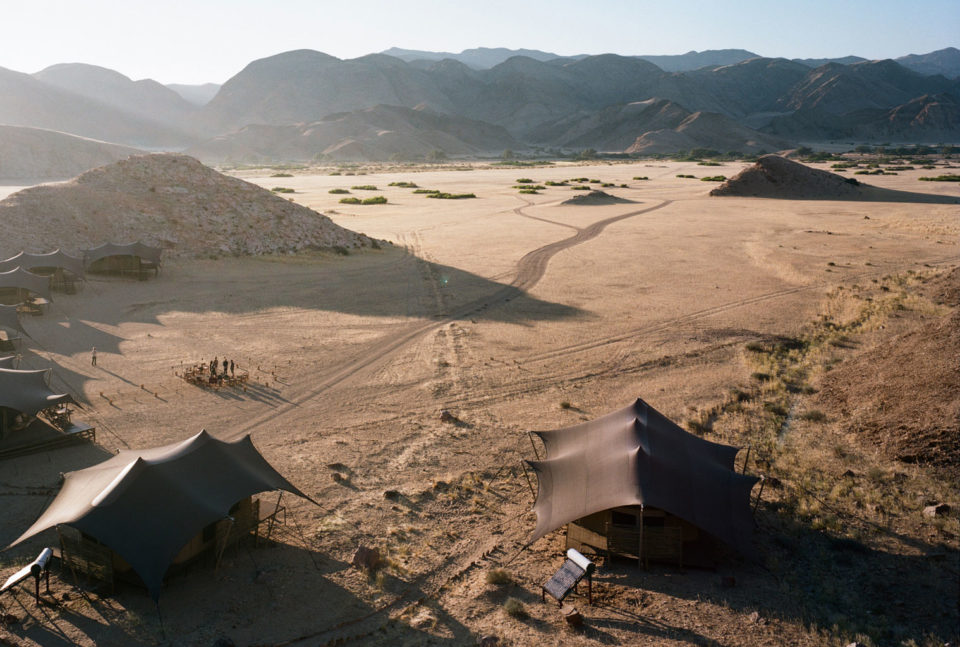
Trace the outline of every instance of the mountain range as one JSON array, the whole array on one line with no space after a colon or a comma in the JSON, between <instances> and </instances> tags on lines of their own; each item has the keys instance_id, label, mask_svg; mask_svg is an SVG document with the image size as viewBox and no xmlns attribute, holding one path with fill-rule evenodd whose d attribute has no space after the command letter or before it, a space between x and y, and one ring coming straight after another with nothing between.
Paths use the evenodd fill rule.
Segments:
<instances>
[{"instance_id":1,"label":"mountain range","mask_svg":"<svg viewBox=\"0 0 960 647\"><path fill-rule=\"evenodd\" d=\"M133 80L111 69L76 63L55 65L31 75L0 68L0 124L39 128L150 150L187 150L209 161L418 158L434 150L454 156L487 155L506 148L594 149L612 152L671 152L671 147L747 152L777 149L805 141L842 141L960 142L960 51L954 48L892 60L870 61L858 58L793 60L761 57L745 50L714 50L669 57L604 55L557 56L540 50L475 49L456 54L394 49L345 61L314 50L295 50L253 61L221 86L165 86L150 80Z\"/></svg>"}]
</instances>

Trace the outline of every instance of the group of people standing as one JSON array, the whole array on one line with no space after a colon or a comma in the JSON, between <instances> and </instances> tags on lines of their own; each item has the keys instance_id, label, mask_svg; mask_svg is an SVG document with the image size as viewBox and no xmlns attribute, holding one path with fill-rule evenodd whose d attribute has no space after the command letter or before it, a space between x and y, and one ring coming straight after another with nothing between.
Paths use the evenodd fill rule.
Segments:
<instances>
[{"instance_id":1,"label":"group of people standing","mask_svg":"<svg viewBox=\"0 0 960 647\"><path fill-rule=\"evenodd\" d=\"M218 370L222 377L227 377L228 375L232 378L235 374L235 364L233 360L228 361L225 357L222 361L222 369L218 369L221 364L216 356L210 362L209 367L210 375L215 378L218 374Z\"/></svg>"}]
</instances>

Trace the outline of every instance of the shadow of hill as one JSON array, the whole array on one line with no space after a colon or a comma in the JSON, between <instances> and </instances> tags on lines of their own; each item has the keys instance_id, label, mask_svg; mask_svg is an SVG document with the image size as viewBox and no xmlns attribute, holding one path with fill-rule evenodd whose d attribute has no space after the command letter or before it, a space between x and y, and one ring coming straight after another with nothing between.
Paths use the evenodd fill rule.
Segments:
<instances>
[{"instance_id":1,"label":"shadow of hill","mask_svg":"<svg viewBox=\"0 0 960 647\"><path fill-rule=\"evenodd\" d=\"M833 631L851 639L858 634L868 635L879 644L896 644L911 639L920 640L929 633L948 641L956 636L958 624L957 591L957 557L947 546L923 543L920 554L898 554L878 549L852 539L835 537L812 530L808 525L763 512L759 517L763 530L758 532L758 545L763 564L728 560L718 572L657 569L645 572L630 566L615 565L606 571L646 589L681 598L707 600L719 606L747 615L757 612L759 619L779 618L810 627ZM736 586L723 587L723 576L735 575Z\"/></svg>"},{"instance_id":2,"label":"shadow of hill","mask_svg":"<svg viewBox=\"0 0 960 647\"><path fill-rule=\"evenodd\" d=\"M585 313L577 308L532 297L519 288L451 266L428 261L400 248L375 252L364 252L333 260L328 256L314 256L226 259L169 264L158 278L143 282L100 280L78 295L58 295L56 306L42 318L60 318L58 325L72 329L62 331L63 353L88 351L92 345L112 351L121 340L90 326L87 322L110 325L132 322L158 325L160 316L169 312L215 312L234 315L247 315L274 308L299 308L375 317L471 318L519 323L575 317ZM27 322L28 331L49 329L48 324Z\"/></svg>"},{"instance_id":3,"label":"shadow of hill","mask_svg":"<svg viewBox=\"0 0 960 647\"><path fill-rule=\"evenodd\" d=\"M869 185L863 185L863 196L859 199L864 201L881 202L915 203L936 204L960 204L960 197L947 196L882 188Z\"/></svg>"}]
</instances>

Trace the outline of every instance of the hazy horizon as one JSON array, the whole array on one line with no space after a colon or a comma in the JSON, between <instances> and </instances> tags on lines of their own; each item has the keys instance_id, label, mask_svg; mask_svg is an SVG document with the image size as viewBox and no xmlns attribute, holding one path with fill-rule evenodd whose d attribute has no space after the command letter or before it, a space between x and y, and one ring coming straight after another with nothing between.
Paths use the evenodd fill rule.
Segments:
<instances>
[{"instance_id":1,"label":"hazy horizon","mask_svg":"<svg viewBox=\"0 0 960 647\"><path fill-rule=\"evenodd\" d=\"M346 4L317 3L306 0L285 0L269 7L249 0L174 0L161 4L100 0L78 3L55 0L42 0L4 7L7 34L0 43L0 67L31 74L58 63L84 63L113 69L135 80L150 78L165 84L223 83L253 60L296 49L314 49L346 60L396 47L404 49L455 52L480 47L541 50L564 56L581 54L672 55L715 49L745 49L767 57L800 58L835 58L854 55L870 59L894 58L957 46L960 29L960 4L952 0L933 0L918 7L888 0L829 2L822 0L773 6L758 0L728 4L692 0L682 6L640 1L598 0L588 5L567 0L533 0L523 3L492 0L481 5L414 0L400 4L361 0Z\"/></svg>"}]
</instances>

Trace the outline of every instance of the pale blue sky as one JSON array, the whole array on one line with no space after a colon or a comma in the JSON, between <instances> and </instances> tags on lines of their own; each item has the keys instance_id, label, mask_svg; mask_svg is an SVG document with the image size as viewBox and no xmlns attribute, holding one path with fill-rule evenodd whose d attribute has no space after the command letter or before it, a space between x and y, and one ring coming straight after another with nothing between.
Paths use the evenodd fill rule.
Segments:
<instances>
[{"instance_id":1,"label":"pale blue sky","mask_svg":"<svg viewBox=\"0 0 960 647\"><path fill-rule=\"evenodd\" d=\"M678 54L694 49L744 48L765 56L802 57L837 57L853 54L869 58L890 58L960 45L960 0L792 0L695 0L652 2L645 0L485 0L331 1L323 0L0 0L0 67L31 73L58 62L85 62L114 69L135 79L152 78L165 83L223 82L252 60L293 49L311 48L345 59L397 46L412 49L456 51L477 46L542 49L560 54Z\"/></svg>"}]
</instances>

